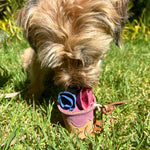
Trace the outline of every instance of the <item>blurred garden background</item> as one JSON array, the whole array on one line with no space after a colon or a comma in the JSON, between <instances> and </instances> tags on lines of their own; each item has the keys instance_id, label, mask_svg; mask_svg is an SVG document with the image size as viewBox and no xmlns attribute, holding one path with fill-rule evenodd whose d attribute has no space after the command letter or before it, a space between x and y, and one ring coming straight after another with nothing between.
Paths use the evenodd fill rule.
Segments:
<instances>
[{"instance_id":1,"label":"blurred garden background","mask_svg":"<svg viewBox=\"0 0 150 150\"><path fill-rule=\"evenodd\" d=\"M99 86L92 91L96 97L98 103L103 105L118 101L129 100L129 103L116 107L112 114L108 116L103 116L104 128L103 132L100 134L96 133L95 136L89 136L81 141L76 135L73 139L63 125L61 115L57 108L57 96L61 89L53 88L48 89L48 96L45 100L43 97L43 102L38 105L35 105L34 101L27 103L24 96L26 93L24 92L16 96L5 98L6 94L24 90L29 84L26 71L22 67L21 55L24 49L28 48L29 46L27 42L23 37L21 29L16 25L17 11L25 4L26 0L0 0L0 150L47 150L45 149L52 150L150 150L150 0L130 0L129 9L129 18L123 32L122 49L118 48L112 41L110 49L106 54L102 64L102 71L99 78ZM100 118L100 112L97 112L97 118Z\"/></svg>"},{"instance_id":2,"label":"blurred garden background","mask_svg":"<svg viewBox=\"0 0 150 150\"><path fill-rule=\"evenodd\" d=\"M133 38L137 38L135 37L139 35L137 34L145 34L145 38L147 39L147 36L150 35L149 31L150 25L150 1L148 0L130 0L129 9L129 20L125 29L129 31L124 37L128 39ZM16 25L16 16L18 9L19 9L24 5L27 0L0 0L0 37L1 41L2 39L7 37L11 38L12 36L16 36L17 33L20 32L20 27L19 29Z\"/></svg>"}]
</instances>

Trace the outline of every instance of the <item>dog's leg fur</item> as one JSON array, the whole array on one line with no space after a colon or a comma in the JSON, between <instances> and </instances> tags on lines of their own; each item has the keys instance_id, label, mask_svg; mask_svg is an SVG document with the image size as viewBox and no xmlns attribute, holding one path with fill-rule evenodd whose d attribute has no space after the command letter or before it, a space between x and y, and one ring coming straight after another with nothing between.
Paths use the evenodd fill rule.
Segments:
<instances>
[{"instance_id":1,"label":"dog's leg fur","mask_svg":"<svg viewBox=\"0 0 150 150\"><path fill-rule=\"evenodd\" d=\"M44 85L43 85L45 74L46 72L44 68L42 70L40 62L38 61L37 56L35 52L32 48L29 48L25 50L23 56L22 54L23 66L26 71L28 71L30 80L31 80L31 83L28 88L31 89L28 92L28 98L32 98L33 94L35 99L39 98L39 97L43 91L44 89Z\"/></svg>"},{"instance_id":2,"label":"dog's leg fur","mask_svg":"<svg viewBox=\"0 0 150 150\"><path fill-rule=\"evenodd\" d=\"M27 71L31 70L30 69L31 63L33 56L34 54L35 56L35 53L33 49L32 48L29 48L25 49L23 54L21 55L23 64L23 68Z\"/></svg>"}]
</instances>

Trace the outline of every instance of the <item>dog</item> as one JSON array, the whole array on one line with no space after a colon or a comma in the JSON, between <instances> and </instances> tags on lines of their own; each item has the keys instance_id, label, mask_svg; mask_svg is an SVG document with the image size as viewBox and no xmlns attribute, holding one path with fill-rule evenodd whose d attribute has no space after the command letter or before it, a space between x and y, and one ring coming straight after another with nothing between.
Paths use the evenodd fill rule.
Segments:
<instances>
[{"instance_id":1,"label":"dog","mask_svg":"<svg viewBox=\"0 0 150 150\"><path fill-rule=\"evenodd\" d=\"M128 4L129 0L30 0L18 13L18 24L22 27L24 35L31 47L25 50L23 56L23 65L25 69L29 72L31 83L29 90L29 93L37 98L39 97L44 90L44 84L45 80L50 79L57 85L62 85L66 91L76 94L84 87L92 89L98 85L99 77L101 70L100 66L102 58L105 53L109 48L110 43L112 40L118 45L119 45L123 28L128 18L127 11ZM53 86L49 82L49 86Z\"/></svg>"}]
</instances>

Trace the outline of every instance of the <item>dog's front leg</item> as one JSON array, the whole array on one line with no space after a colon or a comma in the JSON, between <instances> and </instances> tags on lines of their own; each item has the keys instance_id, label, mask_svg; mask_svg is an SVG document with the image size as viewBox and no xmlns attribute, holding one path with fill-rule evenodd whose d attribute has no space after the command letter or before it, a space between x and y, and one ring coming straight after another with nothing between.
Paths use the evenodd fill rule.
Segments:
<instances>
[{"instance_id":1,"label":"dog's front leg","mask_svg":"<svg viewBox=\"0 0 150 150\"><path fill-rule=\"evenodd\" d=\"M39 99L42 92L43 92L44 88L43 82L45 74L45 69L41 68L41 64L38 59L37 55L33 49L31 48L29 48L25 50L23 56L22 54L23 66L26 71L28 71L29 75L29 76L31 83L28 87L27 99L28 98L29 99L33 98L37 100L38 99Z\"/></svg>"}]
</instances>

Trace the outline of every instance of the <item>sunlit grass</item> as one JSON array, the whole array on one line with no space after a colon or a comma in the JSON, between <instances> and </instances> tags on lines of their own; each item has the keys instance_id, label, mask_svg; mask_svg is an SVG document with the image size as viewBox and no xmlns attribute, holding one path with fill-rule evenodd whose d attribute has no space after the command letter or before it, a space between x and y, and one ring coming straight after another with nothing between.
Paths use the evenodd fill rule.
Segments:
<instances>
[{"instance_id":1,"label":"sunlit grass","mask_svg":"<svg viewBox=\"0 0 150 150\"><path fill-rule=\"evenodd\" d=\"M71 150L77 149L109 150L132 150L142 149L147 150L150 146L150 44L149 40L144 40L140 37L131 41L124 41L124 47L122 51L112 43L111 48L104 57L102 66L103 70L101 74L98 87L94 89L94 93L97 98L97 103L106 104L117 101L128 100L131 102L117 107L112 114L108 116L104 116L104 130L100 135L90 136L83 140L78 139L78 137L72 138L67 131L62 125L57 123L57 121L61 121L61 116L57 109L56 102L57 95L55 93L55 87L53 90L53 94L40 105L35 105L33 101L28 105L22 94L16 97L9 99L0 98L0 145L1 149L22 149L62 149ZM6 93L18 91L25 89L27 85L27 73L23 70L20 57L24 49L28 47L28 45L24 39L12 38L14 39L3 41L0 50L0 93ZM101 115L97 114L98 118Z\"/></svg>"}]
</instances>

